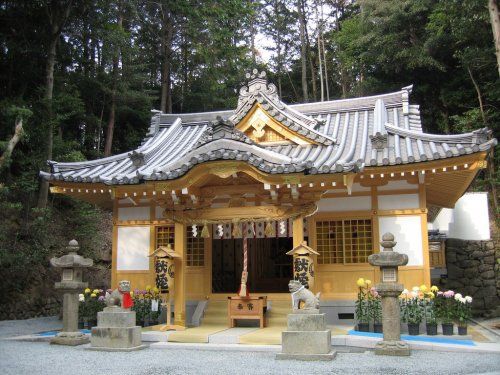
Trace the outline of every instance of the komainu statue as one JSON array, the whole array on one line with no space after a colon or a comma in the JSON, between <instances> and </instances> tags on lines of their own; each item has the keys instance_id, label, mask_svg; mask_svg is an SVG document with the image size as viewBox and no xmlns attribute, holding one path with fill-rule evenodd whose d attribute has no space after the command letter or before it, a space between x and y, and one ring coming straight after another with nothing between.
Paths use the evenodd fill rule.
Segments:
<instances>
[{"instance_id":1,"label":"komainu statue","mask_svg":"<svg viewBox=\"0 0 500 375\"><path fill-rule=\"evenodd\" d=\"M319 310L319 303L320 291L315 295L297 280L290 280L288 286L291 294L292 300L292 306L293 310L299 310L300 306L300 302L303 302L304 304L301 310Z\"/></svg>"},{"instance_id":2,"label":"komainu statue","mask_svg":"<svg viewBox=\"0 0 500 375\"><path fill-rule=\"evenodd\" d=\"M106 293L105 301L108 307L121 307L126 309L133 306L133 302L130 295L130 288L131 290L130 281L125 280L121 280L119 284L118 288L114 290L110 293Z\"/></svg>"}]
</instances>

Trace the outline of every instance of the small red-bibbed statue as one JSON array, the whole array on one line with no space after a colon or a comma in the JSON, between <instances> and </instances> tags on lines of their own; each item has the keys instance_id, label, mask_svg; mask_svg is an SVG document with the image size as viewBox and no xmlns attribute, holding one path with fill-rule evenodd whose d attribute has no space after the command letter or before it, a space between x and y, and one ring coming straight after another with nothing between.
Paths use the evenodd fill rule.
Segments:
<instances>
[{"instance_id":1,"label":"small red-bibbed statue","mask_svg":"<svg viewBox=\"0 0 500 375\"><path fill-rule=\"evenodd\" d=\"M118 288L114 290L110 293L106 293L106 298L105 296L106 303L108 307L121 307L124 309L129 309L133 306L133 302L132 298L130 294L130 281L122 280L119 284Z\"/></svg>"}]
</instances>

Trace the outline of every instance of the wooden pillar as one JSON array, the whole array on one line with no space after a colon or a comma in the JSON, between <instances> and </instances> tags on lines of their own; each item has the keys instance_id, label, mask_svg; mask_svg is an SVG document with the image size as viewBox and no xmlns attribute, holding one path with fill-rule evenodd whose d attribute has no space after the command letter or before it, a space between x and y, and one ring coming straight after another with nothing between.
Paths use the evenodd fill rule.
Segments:
<instances>
[{"instance_id":1,"label":"wooden pillar","mask_svg":"<svg viewBox=\"0 0 500 375\"><path fill-rule=\"evenodd\" d=\"M293 220L293 247L299 246L304 240L304 234L303 236L304 230L304 223L303 225L304 220L303 217L299 217Z\"/></svg>"},{"instance_id":2,"label":"wooden pillar","mask_svg":"<svg viewBox=\"0 0 500 375\"><path fill-rule=\"evenodd\" d=\"M428 232L427 223L427 214L426 191L424 181L419 182L419 201L421 212L420 218L421 218L422 247L423 255L423 283L426 285L431 285L430 269L429 250Z\"/></svg>"},{"instance_id":3,"label":"wooden pillar","mask_svg":"<svg viewBox=\"0 0 500 375\"><path fill-rule=\"evenodd\" d=\"M182 223L175 223L174 232L174 238L175 250L181 257L175 259L174 282L174 325L186 326L186 318L185 314L186 308L186 267L187 239L186 224Z\"/></svg>"}]
</instances>

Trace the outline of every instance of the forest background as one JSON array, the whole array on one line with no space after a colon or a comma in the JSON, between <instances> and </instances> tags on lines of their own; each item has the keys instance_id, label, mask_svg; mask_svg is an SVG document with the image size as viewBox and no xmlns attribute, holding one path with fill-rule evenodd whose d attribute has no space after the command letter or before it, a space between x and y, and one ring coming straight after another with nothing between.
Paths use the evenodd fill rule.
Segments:
<instances>
[{"instance_id":1,"label":"forest background","mask_svg":"<svg viewBox=\"0 0 500 375\"><path fill-rule=\"evenodd\" d=\"M2 304L18 303L0 318L19 317L16 312L38 303L26 316L45 314L44 290L52 276L48 270L48 259L59 252L72 237L82 244L81 254L95 258L104 278L109 265L110 215L90 205L48 192L48 185L39 181L38 172L47 168L45 160L72 161L88 160L131 150L139 145L148 128L152 109L173 113L231 109L236 107L239 88L246 72L254 68L267 71L270 81L276 84L281 98L288 103L329 100L382 93L413 84L412 102L420 105L425 132L453 134L489 126L498 139L500 130L500 87L493 24L498 23L498 3L493 0L117 0L0 0L0 201L0 281L4 294ZM498 217L497 197L499 152L470 189L490 191L492 217Z\"/></svg>"}]
</instances>

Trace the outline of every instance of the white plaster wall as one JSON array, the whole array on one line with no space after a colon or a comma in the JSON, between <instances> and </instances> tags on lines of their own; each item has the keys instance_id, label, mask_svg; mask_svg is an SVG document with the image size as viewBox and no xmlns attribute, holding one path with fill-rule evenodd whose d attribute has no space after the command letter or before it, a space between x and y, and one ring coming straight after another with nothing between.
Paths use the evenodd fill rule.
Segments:
<instances>
[{"instance_id":1,"label":"white plaster wall","mask_svg":"<svg viewBox=\"0 0 500 375\"><path fill-rule=\"evenodd\" d=\"M149 257L148 257L150 249L150 230L149 226L136 226L132 227L118 227L117 252L117 271L134 270L149 270Z\"/></svg>"},{"instance_id":2,"label":"white plaster wall","mask_svg":"<svg viewBox=\"0 0 500 375\"><path fill-rule=\"evenodd\" d=\"M420 216L390 216L386 217L379 217L379 231L380 239L382 239L383 234L389 232L393 234L397 243L394 249L398 252L407 254L409 259L408 266L419 266L423 265L422 230L421 232L421 220ZM379 250L383 250L381 246Z\"/></svg>"},{"instance_id":3,"label":"white plaster wall","mask_svg":"<svg viewBox=\"0 0 500 375\"><path fill-rule=\"evenodd\" d=\"M432 229L438 229L442 232L447 234L449 238L456 238L466 240L490 240L489 218L487 192L478 192L476 193L467 193L458 200L454 209L442 209L432 224Z\"/></svg>"},{"instance_id":4,"label":"white plaster wall","mask_svg":"<svg viewBox=\"0 0 500 375\"><path fill-rule=\"evenodd\" d=\"M322 198L318 203L318 212L331 212L348 211L352 211L371 210L371 196L359 196L354 197L325 198Z\"/></svg>"},{"instance_id":5,"label":"white plaster wall","mask_svg":"<svg viewBox=\"0 0 500 375\"><path fill-rule=\"evenodd\" d=\"M399 194L397 195L382 195L378 196L378 209L381 210L410 209L419 208L419 198L418 194Z\"/></svg>"},{"instance_id":6,"label":"white plaster wall","mask_svg":"<svg viewBox=\"0 0 500 375\"><path fill-rule=\"evenodd\" d=\"M411 184L409 183L405 180L393 180L395 181L390 181L385 185L379 186L378 185L377 190L381 191L394 190L399 190L416 189L418 188L417 184Z\"/></svg>"},{"instance_id":7,"label":"white plaster wall","mask_svg":"<svg viewBox=\"0 0 500 375\"><path fill-rule=\"evenodd\" d=\"M122 221L125 220L150 220L150 206L143 206L141 207L124 207L118 208L118 220Z\"/></svg>"}]
</instances>

